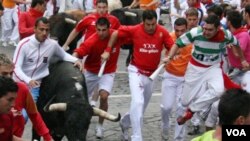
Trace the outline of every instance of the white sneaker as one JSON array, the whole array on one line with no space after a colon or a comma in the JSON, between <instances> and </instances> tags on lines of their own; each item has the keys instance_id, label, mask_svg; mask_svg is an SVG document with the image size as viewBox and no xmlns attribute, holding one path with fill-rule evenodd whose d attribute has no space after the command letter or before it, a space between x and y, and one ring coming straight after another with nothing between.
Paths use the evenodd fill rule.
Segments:
<instances>
[{"instance_id":1,"label":"white sneaker","mask_svg":"<svg viewBox=\"0 0 250 141\"><path fill-rule=\"evenodd\" d=\"M169 135L167 130L162 129L161 132L162 139L163 141L167 141L169 139Z\"/></svg>"},{"instance_id":2,"label":"white sneaker","mask_svg":"<svg viewBox=\"0 0 250 141\"><path fill-rule=\"evenodd\" d=\"M104 129L101 127L96 127L96 138L98 139L102 139L104 135Z\"/></svg>"},{"instance_id":3,"label":"white sneaker","mask_svg":"<svg viewBox=\"0 0 250 141\"><path fill-rule=\"evenodd\" d=\"M9 44L5 41L3 41L2 44L3 47L7 47L8 45Z\"/></svg>"},{"instance_id":4,"label":"white sneaker","mask_svg":"<svg viewBox=\"0 0 250 141\"><path fill-rule=\"evenodd\" d=\"M9 45L16 47L17 45L18 44L14 41L9 41Z\"/></svg>"},{"instance_id":5,"label":"white sneaker","mask_svg":"<svg viewBox=\"0 0 250 141\"><path fill-rule=\"evenodd\" d=\"M125 128L122 124L120 120L119 124L121 128L122 132L121 137L121 141L128 141L129 137L128 130L128 128Z\"/></svg>"}]
</instances>

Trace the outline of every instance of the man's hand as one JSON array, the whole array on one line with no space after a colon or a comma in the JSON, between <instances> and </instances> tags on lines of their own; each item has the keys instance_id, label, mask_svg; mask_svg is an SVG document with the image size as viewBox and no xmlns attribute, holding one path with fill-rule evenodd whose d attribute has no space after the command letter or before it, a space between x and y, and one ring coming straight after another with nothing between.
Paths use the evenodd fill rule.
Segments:
<instances>
[{"instance_id":1,"label":"man's hand","mask_svg":"<svg viewBox=\"0 0 250 141\"><path fill-rule=\"evenodd\" d=\"M22 112L17 110L13 108L12 107L11 112L12 112L14 117L18 116L22 116Z\"/></svg>"},{"instance_id":2,"label":"man's hand","mask_svg":"<svg viewBox=\"0 0 250 141\"><path fill-rule=\"evenodd\" d=\"M77 60L74 64L74 66L78 67L81 72L82 70L82 62L79 60Z\"/></svg>"},{"instance_id":3,"label":"man's hand","mask_svg":"<svg viewBox=\"0 0 250 141\"><path fill-rule=\"evenodd\" d=\"M0 134L3 133L4 133L5 129L4 128L0 128Z\"/></svg>"},{"instance_id":4,"label":"man's hand","mask_svg":"<svg viewBox=\"0 0 250 141\"><path fill-rule=\"evenodd\" d=\"M249 70L250 68L250 67L249 63L245 60L241 62L242 68L244 70Z\"/></svg>"},{"instance_id":5,"label":"man's hand","mask_svg":"<svg viewBox=\"0 0 250 141\"><path fill-rule=\"evenodd\" d=\"M101 56L102 62L103 62L109 59L110 55L110 53L106 51L104 51L104 52Z\"/></svg>"},{"instance_id":6,"label":"man's hand","mask_svg":"<svg viewBox=\"0 0 250 141\"><path fill-rule=\"evenodd\" d=\"M29 82L29 84L32 88L39 87L40 87L40 83L38 81L32 80Z\"/></svg>"},{"instance_id":7,"label":"man's hand","mask_svg":"<svg viewBox=\"0 0 250 141\"><path fill-rule=\"evenodd\" d=\"M68 45L63 45L62 48L66 51L70 49Z\"/></svg>"},{"instance_id":8,"label":"man's hand","mask_svg":"<svg viewBox=\"0 0 250 141\"><path fill-rule=\"evenodd\" d=\"M162 64L168 64L169 62L172 58L173 57L167 56L163 59L162 60Z\"/></svg>"}]
</instances>

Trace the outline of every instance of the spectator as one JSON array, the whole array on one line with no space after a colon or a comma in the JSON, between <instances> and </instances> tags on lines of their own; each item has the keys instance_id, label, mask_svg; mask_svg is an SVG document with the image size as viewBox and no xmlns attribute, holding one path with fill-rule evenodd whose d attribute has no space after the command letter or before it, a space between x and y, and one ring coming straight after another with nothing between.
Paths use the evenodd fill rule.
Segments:
<instances>
[{"instance_id":1,"label":"spectator","mask_svg":"<svg viewBox=\"0 0 250 141\"><path fill-rule=\"evenodd\" d=\"M15 111L16 116L14 118L13 134L18 137L22 137L24 130L25 126L25 122L24 118L22 114L22 109L25 109L27 112L35 129L39 135L43 137L45 141L49 141L53 140L49 133L49 130L44 123L42 118L37 110L36 104L35 103L30 93L28 88L25 84L21 82L17 82L18 89L14 107L13 108ZM0 76L10 77L11 79L14 68L14 65L10 59L4 54L0 54Z\"/></svg>"},{"instance_id":2,"label":"spectator","mask_svg":"<svg viewBox=\"0 0 250 141\"><path fill-rule=\"evenodd\" d=\"M49 31L49 22L46 17L42 17L38 19L37 19L35 23L34 31L35 33L27 38L23 39L18 45L15 51L13 60L15 65L14 73L13 77L15 81L22 81L24 82L30 87L32 95L35 101L36 102L38 98L41 80L48 75L49 75L48 67L50 62L52 58L56 56L65 61L74 62L77 66L81 68L81 62L76 58L70 55L63 50L56 41L51 39L48 37Z\"/></svg>"},{"instance_id":3,"label":"spectator","mask_svg":"<svg viewBox=\"0 0 250 141\"><path fill-rule=\"evenodd\" d=\"M174 43L166 29L157 24L157 13L153 10L144 10L142 17L143 21L141 24L133 26L127 26L123 27L112 33L107 49L110 50L114 45L117 39L122 38L130 38L132 41L134 46L133 49L134 49L131 62L128 67L129 77L129 82L131 94L131 104L130 111L123 116L120 122L121 127L123 132L122 137L123 140L128 140L128 129L131 124L133 132L131 138L132 141L143 141L142 134L143 115L145 111L153 92L153 86L154 82L149 79L149 76L156 70L161 58L161 52L164 46L167 50ZM109 58L110 54L107 50L102 54L102 58L105 60Z\"/></svg>"},{"instance_id":4,"label":"spectator","mask_svg":"<svg viewBox=\"0 0 250 141\"><path fill-rule=\"evenodd\" d=\"M10 78L0 76L0 122L0 139L4 141L23 141L22 139L13 135L14 116L11 111L11 109L14 105L15 99L17 95L16 93L17 93L18 88L16 83Z\"/></svg>"},{"instance_id":5,"label":"spectator","mask_svg":"<svg viewBox=\"0 0 250 141\"><path fill-rule=\"evenodd\" d=\"M217 129L208 131L202 135L193 139L192 141L210 141L214 140L218 141L222 141L222 126L225 125L250 125L250 102L249 104L250 98L250 94L245 91L241 89L232 89L228 90L221 96L218 108L219 118L219 125L215 128Z\"/></svg>"},{"instance_id":6,"label":"spectator","mask_svg":"<svg viewBox=\"0 0 250 141\"><path fill-rule=\"evenodd\" d=\"M96 9L96 13L91 14L83 18L76 26L72 31L68 37L66 41L63 46L64 49L67 49L68 47L68 46L79 33L82 32L84 33L84 40L85 40L91 36L92 34L96 32L95 27L96 20L100 17L107 17L111 24L111 29L119 29L117 28L121 25L120 24L119 20L115 17L109 14L108 13L108 4L107 0L97 0Z\"/></svg>"},{"instance_id":7,"label":"spectator","mask_svg":"<svg viewBox=\"0 0 250 141\"><path fill-rule=\"evenodd\" d=\"M6 46L11 45L16 46L18 41L19 41L18 23L18 13L17 5L18 3L22 4L26 4L27 2L24 0L3 0L2 3L2 4L4 8L4 13L2 17L1 16L2 34L1 39L3 48L4 47L8 47Z\"/></svg>"},{"instance_id":8,"label":"spectator","mask_svg":"<svg viewBox=\"0 0 250 141\"><path fill-rule=\"evenodd\" d=\"M19 23L18 27L20 36L20 39L22 39L31 35L34 34L34 28L35 22L38 18L42 17L44 13L46 8L46 4L45 0L32 0L31 4L31 8L26 12L20 12L19 19Z\"/></svg>"},{"instance_id":9,"label":"spectator","mask_svg":"<svg viewBox=\"0 0 250 141\"><path fill-rule=\"evenodd\" d=\"M247 62L250 63L250 35L248 34L248 30L241 25L243 19L241 15L238 11L232 11L228 13L227 14L227 25L229 29L239 42L240 46L240 47ZM236 83L241 84L242 76L244 75L245 71L246 70L242 70L241 61L237 54L234 50L234 48L228 48L228 57L232 72L238 72L234 74L232 73L231 77ZM235 71L236 70L238 71Z\"/></svg>"},{"instance_id":10,"label":"spectator","mask_svg":"<svg viewBox=\"0 0 250 141\"><path fill-rule=\"evenodd\" d=\"M182 109L180 99L182 88L184 81L184 76L186 69L188 63L191 57L192 46L191 44L187 46L189 47L179 49L178 54L167 66L166 64L165 70L163 74L162 89L161 111L162 121L162 137L165 141L169 138L170 124L170 117L172 109L175 104L177 108L176 113L180 110ZM178 18L175 22L174 28L174 32L170 34L172 38L174 41L187 31L188 31L186 19L182 18ZM185 127L182 125L178 125L176 122L175 127L174 141L179 141L184 140L185 131ZM197 19L198 17L198 12L197 14Z\"/></svg>"},{"instance_id":11,"label":"spectator","mask_svg":"<svg viewBox=\"0 0 250 141\"><path fill-rule=\"evenodd\" d=\"M194 28L179 38L171 49L169 53L169 57L164 60L167 64L171 58L173 58L178 49L178 47L182 47L188 44L193 43L194 48L191 59L186 72L185 77L185 81L183 89L182 97L181 101L183 106L188 108L186 112L181 116L177 120L179 124L183 124L192 117L195 112L201 120L206 117L212 103L216 101L220 96L224 90L224 87L222 71L220 65L221 60L220 56L226 47L225 45L230 43L230 46L234 45L237 47L234 47L237 51L241 60L242 67L245 69L249 68L249 64L248 64L243 56L239 46L238 42L234 36L227 31L222 30L220 27L220 20L218 16L213 15L209 15L205 22L203 28L199 27Z\"/></svg>"},{"instance_id":12,"label":"spectator","mask_svg":"<svg viewBox=\"0 0 250 141\"><path fill-rule=\"evenodd\" d=\"M107 18L103 17L102 17L97 20L96 25L96 33L95 33L89 38L82 43L79 48L77 48L73 54L75 56L81 58L86 57L86 61L84 62L85 66L85 69L84 74L88 90L88 96L91 97L92 93L93 93L95 88L98 87L98 94L100 97L100 109L107 111L108 109L108 97L111 93L111 92L113 85L115 73L117 65L118 56L120 51L120 46L127 40L120 40L113 51L112 52L111 58L107 61L104 71L103 75L100 77L98 77L98 73L101 67L101 53L103 53L107 46L110 36L114 31L115 30L110 29L110 24ZM96 137L100 139L104 137L103 126L104 118L100 117L99 116L99 121L96 127Z\"/></svg>"}]
</instances>

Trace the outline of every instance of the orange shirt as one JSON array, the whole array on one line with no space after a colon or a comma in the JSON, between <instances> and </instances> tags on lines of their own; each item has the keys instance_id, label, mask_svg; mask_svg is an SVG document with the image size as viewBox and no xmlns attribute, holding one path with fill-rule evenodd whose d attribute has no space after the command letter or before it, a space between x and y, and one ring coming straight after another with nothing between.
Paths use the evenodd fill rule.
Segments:
<instances>
[{"instance_id":1,"label":"orange shirt","mask_svg":"<svg viewBox=\"0 0 250 141\"><path fill-rule=\"evenodd\" d=\"M192 44L188 45L182 48L179 48L178 53L178 54L174 56L178 57L170 61L168 65L167 65L165 69L170 73L175 75L178 76L184 76L184 75L186 71L187 65L191 57L192 48ZM172 38L174 42L175 42L177 38L174 31L170 35Z\"/></svg>"},{"instance_id":2,"label":"orange shirt","mask_svg":"<svg viewBox=\"0 0 250 141\"><path fill-rule=\"evenodd\" d=\"M155 4L147 8L146 8L140 5L146 5L152 2L154 0L139 0L140 6L141 9L154 10L157 8L158 4Z\"/></svg>"},{"instance_id":3,"label":"orange shirt","mask_svg":"<svg viewBox=\"0 0 250 141\"><path fill-rule=\"evenodd\" d=\"M14 8L16 5L16 3L12 0L3 0L2 4L4 8Z\"/></svg>"}]
</instances>

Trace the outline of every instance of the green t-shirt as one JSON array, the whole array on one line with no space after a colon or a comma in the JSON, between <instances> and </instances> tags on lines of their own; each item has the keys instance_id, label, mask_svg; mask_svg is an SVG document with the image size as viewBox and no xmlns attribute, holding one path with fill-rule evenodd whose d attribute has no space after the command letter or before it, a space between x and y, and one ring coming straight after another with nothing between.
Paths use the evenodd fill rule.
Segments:
<instances>
[{"instance_id":1,"label":"green t-shirt","mask_svg":"<svg viewBox=\"0 0 250 141\"><path fill-rule=\"evenodd\" d=\"M213 138L213 132L214 134L215 130L210 130L212 131L208 131L203 134L202 135L195 138L190 141L220 141L218 140Z\"/></svg>"}]
</instances>

